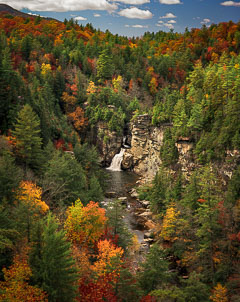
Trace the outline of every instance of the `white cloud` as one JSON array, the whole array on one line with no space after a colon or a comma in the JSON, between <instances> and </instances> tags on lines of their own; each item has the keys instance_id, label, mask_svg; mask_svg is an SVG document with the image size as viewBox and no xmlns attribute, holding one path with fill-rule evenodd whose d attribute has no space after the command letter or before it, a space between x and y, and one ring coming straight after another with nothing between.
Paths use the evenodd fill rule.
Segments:
<instances>
[{"instance_id":1,"label":"white cloud","mask_svg":"<svg viewBox=\"0 0 240 302\"><path fill-rule=\"evenodd\" d=\"M120 11L118 14L121 16L132 19L149 19L153 17L153 14L148 10L142 10L135 7L130 7L132 8L127 8Z\"/></svg>"},{"instance_id":2,"label":"white cloud","mask_svg":"<svg viewBox=\"0 0 240 302\"><path fill-rule=\"evenodd\" d=\"M124 26L127 28L131 28L129 27L136 28L148 28L148 25L141 25L137 24L135 25L131 25L125 24Z\"/></svg>"},{"instance_id":3,"label":"white cloud","mask_svg":"<svg viewBox=\"0 0 240 302\"><path fill-rule=\"evenodd\" d=\"M78 16L74 18L74 20L81 21L86 21L87 19L87 18L80 16Z\"/></svg>"},{"instance_id":4,"label":"white cloud","mask_svg":"<svg viewBox=\"0 0 240 302\"><path fill-rule=\"evenodd\" d=\"M101 17L101 15L96 13L94 13L94 17Z\"/></svg>"},{"instance_id":5,"label":"white cloud","mask_svg":"<svg viewBox=\"0 0 240 302\"><path fill-rule=\"evenodd\" d=\"M173 24L177 23L176 22L175 20L170 20L166 22L166 23L161 20L155 25L159 27L160 27L164 26L170 29L173 29L174 28Z\"/></svg>"},{"instance_id":6,"label":"white cloud","mask_svg":"<svg viewBox=\"0 0 240 302\"><path fill-rule=\"evenodd\" d=\"M137 25L132 25L133 28L148 28L148 25L143 25L135 24Z\"/></svg>"},{"instance_id":7,"label":"white cloud","mask_svg":"<svg viewBox=\"0 0 240 302\"><path fill-rule=\"evenodd\" d=\"M171 13L166 13L166 15L160 17L160 19L164 19L167 18L165 19L170 18L174 18L178 17Z\"/></svg>"},{"instance_id":8,"label":"white cloud","mask_svg":"<svg viewBox=\"0 0 240 302\"><path fill-rule=\"evenodd\" d=\"M202 22L201 20L201 24L206 24L211 22L211 20L207 18L205 18L205 20L204 18Z\"/></svg>"},{"instance_id":9,"label":"white cloud","mask_svg":"<svg viewBox=\"0 0 240 302\"><path fill-rule=\"evenodd\" d=\"M174 29L174 26L172 24L166 23L163 25L170 29Z\"/></svg>"},{"instance_id":10,"label":"white cloud","mask_svg":"<svg viewBox=\"0 0 240 302\"><path fill-rule=\"evenodd\" d=\"M173 4L181 4L183 3L179 1L181 0L160 0L158 1L162 4L172 5Z\"/></svg>"},{"instance_id":11,"label":"white cloud","mask_svg":"<svg viewBox=\"0 0 240 302\"><path fill-rule=\"evenodd\" d=\"M221 3L221 5L226 6L231 6L240 7L240 2L229 1L225 1Z\"/></svg>"},{"instance_id":12,"label":"white cloud","mask_svg":"<svg viewBox=\"0 0 240 302\"><path fill-rule=\"evenodd\" d=\"M150 3L150 0L111 0L114 1L121 2L125 4L137 5L141 5L146 3Z\"/></svg>"},{"instance_id":13,"label":"white cloud","mask_svg":"<svg viewBox=\"0 0 240 302\"><path fill-rule=\"evenodd\" d=\"M26 8L33 11L52 11L63 12L70 11L93 10L106 10L110 12L114 11L118 8L117 4L113 3L110 3L109 0L80 0L82 1L76 0L63 0L59 1L53 0L25 0L21 1L17 0L8 0L7 3L9 5L16 9L20 10L24 8Z\"/></svg>"},{"instance_id":14,"label":"white cloud","mask_svg":"<svg viewBox=\"0 0 240 302\"><path fill-rule=\"evenodd\" d=\"M44 18L45 17L38 14L35 14L30 12L27 14L34 16L39 16Z\"/></svg>"}]
</instances>

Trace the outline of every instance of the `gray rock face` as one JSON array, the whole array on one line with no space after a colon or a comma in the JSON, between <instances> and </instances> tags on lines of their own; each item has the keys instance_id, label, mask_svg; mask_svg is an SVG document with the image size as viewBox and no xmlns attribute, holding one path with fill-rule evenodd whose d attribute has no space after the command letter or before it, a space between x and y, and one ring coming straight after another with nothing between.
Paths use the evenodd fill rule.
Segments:
<instances>
[{"instance_id":1,"label":"gray rock face","mask_svg":"<svg viewBox=\"0 0 240 302\"><path fill-rule=\"evenodd\" d=\"M132 135L131 144L131 149L126 150L122 163L123 168L127 169L131 168L135 172L140 175L143 175L145 179L151 180L157 172L161 163L160 154L160 150L163 140L164 129L169 126L155 127L151 126L151 119L149 115L145 114L137 117L131 122L130 127Z\"/></svg>"},{"instance_id":2,"label":"gray rock face","mask_svg":"<svg viewBox=\"0 0 240 302\"><path fill-rule=\"evenodd\" d=\"M101 158L101 162L105 165L110 165L112 160L115 155L116 154L120 151L122 143L122 135L117 134L115 131L110 131L108 128L106 123L102 122L98 122L97 127L96 125L97 138L97 142L96 140L97 147L100 152Z\"/></svg>"}]
</instances>

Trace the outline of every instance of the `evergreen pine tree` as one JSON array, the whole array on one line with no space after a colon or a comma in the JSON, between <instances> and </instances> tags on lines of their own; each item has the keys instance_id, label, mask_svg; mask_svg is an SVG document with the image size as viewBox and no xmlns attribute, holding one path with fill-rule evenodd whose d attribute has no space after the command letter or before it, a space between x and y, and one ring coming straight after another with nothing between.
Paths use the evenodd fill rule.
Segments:
<instances>
[{"instance_id":1,"label":"evergreen pine tree","mask_svg":"<svg viewBox=\"0 0 240 302\"><path fill-rule=\"evenodd\" d=\"M111 78L113 74L113 72L114 66L113 66L111 58L106 49L104 50L103 50L99 57L97 65L97 76L100 82Z\"/></svg>"},{"instance_id":2,"label":"evergreen pine tree","mask_svg":"<svg viewBox=\"0 0 240 302\"><path fill-rule=\"evenodd\" d=\"M74 284L77 278L76 270L74 266L74 261L71 255L70 244L66 240L65 234L63 230L58 231L59 225L54 217L50 213L45 219L43 229L41 232L42 225L38 225L36 229L34 244L30 258L30 262L33 273L33 282L47 292L49 302L70 302L74 300L76 289Z\"/></svg>"},{"instance_id":3,"label":"evergreen pine tree","mask_svg":"<svg viewBox=\"0 0 240 302\"><path fill-rule=\"evenodd\" d=\"M17 153L19 157L25 164L25 166L30 166L34 168L38 167L41 161L41 157L42 149L41 151L42 140L40 136L40 122L37 116L32 109L30 105L26 104L19 113L16 124L15 123L15 128L12 132L16 139L16 145Z\"/></svg>"}]
</instances>

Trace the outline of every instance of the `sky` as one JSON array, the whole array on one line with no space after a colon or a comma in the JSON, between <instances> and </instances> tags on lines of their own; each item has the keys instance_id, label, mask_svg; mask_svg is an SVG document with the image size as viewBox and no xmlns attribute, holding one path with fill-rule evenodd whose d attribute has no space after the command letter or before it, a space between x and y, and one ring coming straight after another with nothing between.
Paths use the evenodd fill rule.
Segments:
<instances>
[{"instance_id":1,"label":"sky","mask_svg":"<svg viewBox=\"0 0 240 302\"><path fill-rule=\"evenodd\" d=\"M166 31L173 30L175 32L184 32L185 28L200 28L204 23L207 26L221 22L232 20L234 22L240 21L240 0L233 1L217 0L25 0L21 1L17 0L9 0L1 1L0 3L4 3L24 12L54 18L61 21L72 18L78 21L79 24L85 25L90 22L97 29L104 31L108 30L113 33L130 37L143 35L145 31L156 32L160 30Z\"/></svg>"}]
</instances>

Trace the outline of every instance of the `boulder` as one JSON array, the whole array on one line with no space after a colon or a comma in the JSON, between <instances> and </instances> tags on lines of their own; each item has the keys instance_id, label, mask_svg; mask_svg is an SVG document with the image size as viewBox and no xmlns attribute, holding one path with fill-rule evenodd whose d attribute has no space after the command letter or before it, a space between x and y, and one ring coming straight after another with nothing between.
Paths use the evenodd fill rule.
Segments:
<instances>
[{"instance_id":1,"label":"boulder","mask_svg":"<svg viewBox=\"0 0 240 302\"><path fill-rule=\"evenodd\" d=\"M155 229L156 226L154 222L150 220L149 219L146 223L145 221L145 228L149 230Z\"/></svg>"},{"instance_id":2,"label":"boulder","mask_svg":"<svg viewBox=\"0 0 240 302\"><path fill-rule=\"evenodd\" d=\"M123 154L123 159L121 165L122 169L124 170L128 170L133 168L133 155L130 153L125 151L124 156Z\"/></svg>"},{"instance_id":3,"label":"boulder","mask_svg":"<svg viewBox=\"0 0 240 302\"><path fill-rule=\"evenodd\" d=\"M146 211L142 213L138 216L145 217L147 218L152 216L152 212L148 211Z\"/></svg>"},{"instance_id":4,"label":"boulder","mask_svg":"<svg viewBox=\"0 0 240 302\"><path fill-rule=\"evenodd\" d=\"M117 194L118 193L111 191L113 192L105 192L105 197L108 198L115 198Z\"/></svg>"},{"instance_id":5,"label":"boulder","mask_svg":"<svg viewBox=\"0 0 240 302\"><path fill-rule=\"evenodd\" d=\"M119 197L118 200L121 201L122 204L127 204L127 197Z\"/></svg>"}]
</instances>

